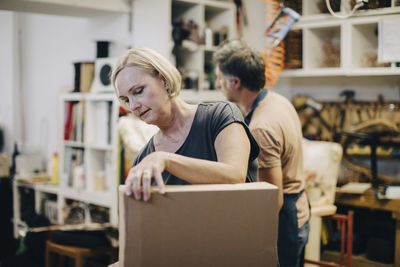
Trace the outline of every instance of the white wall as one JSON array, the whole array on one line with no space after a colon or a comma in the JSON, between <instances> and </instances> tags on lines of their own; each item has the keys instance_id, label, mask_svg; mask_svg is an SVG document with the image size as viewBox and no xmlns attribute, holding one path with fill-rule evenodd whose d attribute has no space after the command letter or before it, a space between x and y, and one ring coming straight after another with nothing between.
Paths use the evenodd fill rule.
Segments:
<instances>
[{"instance_id":1,"label":"white wall","mask_svg":"<svg viewBox=\"0 0 400 267\"><path fill-rule=\"evenodd\" d=\"M7 37L1 44L2 59L0 63L2 89L1 93L0 124L6 124L6 133L7 153L11 151L11 144L16 140L21 146L22 152L29 153L40 153L49 160L53 152L57 150L60 133L58 127L60 93L73 89L74 77L73 62L94 60L96 55L96 40L111 40L110 56L120 55L126 48L128 40L128 16L119 14L110 19L109 15L104 17L88 18L58 16L25 13L5 12L1 11L0 16L0 23L8 27L1 27L1 36ZM20 46L19 63L12 57L14 52ZM14 105L21 114L9 112L9 107L15 101ZM14 96L20 87L22 97ZM17 41L10 37L19 32ZM14 76L20 81L20 85L12 80ZM18 72L11 69L20 67ZM19 130L18 124L23 125Z\"/></svg>"},{"instance_id":2,"label":"white wall","mask_svg":"<svg viewBox=\"0 0 400 267\"><path fill-rule=\"evenodd\" d=\"M22 86L23 96L20 100L20 106L23 110L23 122L24 128L22 134L23 152L41 152L43 156L48 156L57 149L59 134L58 124L59 98L62 91L66 91L73 87L74 75L73 62L81 60L88 60L93 59L94 44L86 37L87 19L33 14L26 14L21 17L20 27L22 34L20 41L22 45Z\"/></svg>"},{"instance_id":3,"label":"white wall","mask_svg":"<svg viewBox=\"0 0 400 267\"><path fill-rule=\"evenodd\" d=\"M268 24L265 19L265 5L263 0L245 0L247 1L242 1L244 5L246 12L248 21L248 25L243 28L243 38L248 44L261 51L264 49L265 44L265 40L264 33Z\"/></svg>"},{"instance_id":4,"label":"white wall","mask_svg":"<svg viewBox=\"0 0 400 267\"><path fill-rule=\"evenodd\" d=\"M132 21L132 45L138 47L144 46L155 50L165 57L171 59L171 52L173 45L171 36L172 28L170 19L171 7L171 0L134 0L132 9L134 14Z\"/></svg>"},{"instance_id":5,"label":"white wall","mask_svg":"<svg viewBox=\"0 0 400 267\"><path fill-rule=\"evenodd\" d=\"M13 12L5 11L0 11L0 34L1 38L0 45L0 114L0 126L3 130L5 142L4 151L11 154L12 148L12 142L15 131L16 124L14 122L14 118L15 114L14 109L16 109L13 104L15 93L16 83L14 65L15 67L14 60L16 51L16 47L14 45L14 30L15 16Z\"/></svg>"}]
</instances>

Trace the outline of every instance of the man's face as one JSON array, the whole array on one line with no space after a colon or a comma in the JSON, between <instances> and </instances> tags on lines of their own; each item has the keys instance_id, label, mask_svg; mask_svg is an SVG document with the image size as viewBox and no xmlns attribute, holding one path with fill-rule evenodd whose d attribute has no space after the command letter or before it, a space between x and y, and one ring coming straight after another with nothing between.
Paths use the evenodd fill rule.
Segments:
<instances>
[{"instance_id":1,"label":"man's face","mask_svg":"<svg viewBox=\"0 0 400 267\"><path fill-rule=\"evenodd\" d=\"M232 79L231 77L225 75L220 71L219 66L217 66L215 71L216 75L216 79L215 84L216 88L222 89L221 90L226 97L228 101L235 102L236 100L235 95L235 91L233 86Z\"/></svg>"}]
</instances>

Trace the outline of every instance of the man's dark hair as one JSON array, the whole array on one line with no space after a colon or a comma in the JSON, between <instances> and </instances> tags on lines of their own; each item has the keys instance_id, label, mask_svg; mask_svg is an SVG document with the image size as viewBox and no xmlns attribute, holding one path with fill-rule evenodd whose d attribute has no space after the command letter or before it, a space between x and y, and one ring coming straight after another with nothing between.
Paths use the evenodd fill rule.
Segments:
<instances>
[{"instance_id":1,"label":"man's dark hair","mask_svg":"<svg viewBox=\"0 0 400 267\"><path fill-rule=\"evenodd\" d=\"M222 43L213 56L213 60L223 74L229 76L235 76L239 78L243 86L247 87L249 90L257 92L263 89L266 81L265 74L265 64L260 52L250 47L243 40L232 40L227 42Z\"/></svg>"}]
</instances>

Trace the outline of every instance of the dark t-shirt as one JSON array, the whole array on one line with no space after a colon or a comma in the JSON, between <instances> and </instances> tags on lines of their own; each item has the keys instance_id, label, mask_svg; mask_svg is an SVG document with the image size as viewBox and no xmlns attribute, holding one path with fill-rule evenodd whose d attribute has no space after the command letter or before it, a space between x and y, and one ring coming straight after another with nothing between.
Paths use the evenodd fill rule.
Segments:
<instances>
[{"instance_id":1,"label":"dark t-shirt","mask_svg":"<svg viewBox=\"0 0 400 267\"><path fill-rule=\"evenodd\" d=\"M251 147L246 182L253 182L258 181L258 168L257 157L259 153L259 147L243 120L242 114L237 106L228 102L218 102L214 103L207 103L199 104L189 133L185 141L179 149L174 153L184 156L206 160L217 161L217 157L214 145L217 136L224 128L232 123L240 123L245 129L250 141ZM134 161L133 166L137 165L145 156L155 151L153 141L154 135L140 152ZM172 185L180 185L189 184L188 182L177 177L165 170L162 174L165 184ZM155 181L151 182L154 186Z\"/></svg>"}]
</instances>

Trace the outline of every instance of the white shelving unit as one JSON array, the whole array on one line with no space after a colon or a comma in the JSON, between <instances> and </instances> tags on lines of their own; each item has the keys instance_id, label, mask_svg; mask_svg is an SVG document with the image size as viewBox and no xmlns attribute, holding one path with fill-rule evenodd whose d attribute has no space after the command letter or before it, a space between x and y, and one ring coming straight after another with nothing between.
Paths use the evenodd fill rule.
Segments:
<instances>
[{"instance_id":1,"label":"white shelving unit","mask_svg":"<svg viewBox=\"0 0 400 267\"><path fill-rule=\"evenodd\" d=\"M118 225L118 209L117 188L119 183L118 164L118 147L117 124L119 109L119 103L114 94L91 94L71 93L62 95L60 102L59 121L60 136L59 161L59 185L45 184L34 184L23 182L16 177L13 184L14 200L14 234L17 238L19 229L26 227L20 216L20 199L19 188L33 189L36 213L45 213L46 205L50 205L47 212L52 214L49 219L54 223L64 224L64 210L66 206L66 201L70 200L82 202L87 207L91 205L107 208L109 217L107 221L116 226ZM73 120L73 128L66 126L68 120ZM66 135L67 128L71 128L70 133ZM73 112L68 108L74 105ZM85 218L85 222L90 222L89 218ZM81 134L76 133L81 130ZM53 202L45 204L43 202ZM86 217L89 212L85 212Z\"/></svg>"},{"instance_id":2,"label":"white shelving unit","mask_svg":"<svg viewBox=\"0 0 400 267\"><path fill-rule=\"evenodd\" d=\"M62 208L59 204L58 197L60 193L60 189L59 186L48 184L33 184L24 182L20 180L17 175L13 181L13 211L14 237L18 238L19 234L19 230L25 229L27 225L21 218L21 202L19 190L21 188L29 190L33 190L34 200L34 209L36 213L45 213L42 205L44 200L49 200L51 198L56 200L52 200L53 204L57 208L53 209L53 216L58 220L52 220L52 218L48 218L54 223L59 223L60 214L58 214L58 210Z\"/></svg>"},{"instance_id":3,"label":"white shelving unit","mask_svg":"<svg viewBox=\"0 0 400 267\"><path fill-rule=\"evenodd\" d=\"M400 18L400 7L397 1L391 1L390 6L384 8L360 10L356 11L354 15L346 19L338 19L327 13L322 14L317 5L322 1L313 0L308 1L303 1L302 12L303 14L300 20L295 25L294 29L302 31L302 68L284 70L281 76L282 78L305 77L343 76L347 77L368 76L396 76L400 75L400 67L396 66L395 62L387 64L377 64L378 42L378 34L377 30L379 22L383 20ZM345 14L346 10L341 9L340 13Z\"/></svg>"},{"instance_id":4,"label":"white shelving unit","mask_svg":"<svg viewBox=\"0 0 400 267\"><path fill-rule=\"evenodd\" d=\"M219 1L201 0L197 1L189 0L172 0L171 22L183 21L184 22L193 21L198 27L199 36L202 41L198 44L194 50L180 48L177 54L181 60L178 60L177 64L183 72L183 80L189 78L191 80L190 84L184 82L185 87L182 91L182 96L187 102L196 103L203 101L214 101L224 99L222 93L215 89L213 82L214 70L212 62L212 56L219 42L223 39L230 39L236 37L235 26L235 7L233 3L225 0ZM205 29L210 29L213 37L211 41L205 42Z\"/></svg>"},{"instance_id":5,"label":"white shelving unit","mask_svg":"<svg viewBox=\"0 0 400 267\"><path fill-rule=\"evenodd\" d=\"M172 52L174 45L172 34L173 29L172 22L181 21L187 22L191 20L197 24L200 39L204 41L204 32L207 26L213 33L225 31L228 39L236 38L235 13L235 4L230 0L147 0L145 1L133 1L133 11L132 36L134 46L142 46L151 48L161 53L164 57L168 58L171 62L176 63L176 59ZM207 73L213 72L209 69L211 64L212 54L217 47L213 44L201 42L190 47L193 49L180 49L178 54L183 59L179 62L183 69L190 71L190 76L194 76L194 85L190 88L183 88L182 93L183 100L193 103L197 103L204 100L209 101L213 101L223 99L220 93L215 92L219 90L209 90L207 85L204 81ZM157 34L149 34L149 32L157 32ZM143 30L143 25L146 25L146 30Z\"/></svg>"},{"instance_id":6,"label":"white shelving unit","mask_svg":"<svg viewBox=\"0 0 400 267\"><path fill-rule=\"evenodd\" d=\"M117 186L119 181L117 161L118 157L118 150L117 123L119 107L119 103L114 94L90 94L71 93L62 96L60 105L61 123L59 127L61 131L60 161L59 174L60 179L58 195L59 211L58 222L63 223L62 209L66 199L77 200L87 204L92 204L108 208L110 217L109 221L116 226L118 222L117 203ZM82 139L77 138L78 134L73 135L68 138L65 132L68 128L66 124L68 110L65 108L72 104L76 106L83 105L82 113L77 115L82 115L82 119L75 124L82 122L81 126L76 125L77 128L82 131ZM84 176L83 181L79 181L79 174ZM82 173L80 174L76 169L81 169Z\"/></svg>"}]
</instances>

